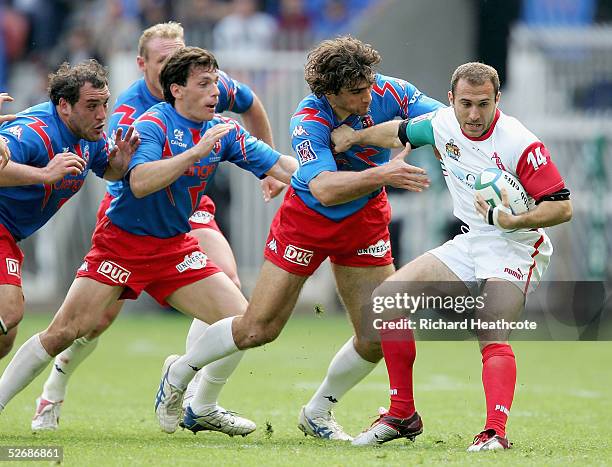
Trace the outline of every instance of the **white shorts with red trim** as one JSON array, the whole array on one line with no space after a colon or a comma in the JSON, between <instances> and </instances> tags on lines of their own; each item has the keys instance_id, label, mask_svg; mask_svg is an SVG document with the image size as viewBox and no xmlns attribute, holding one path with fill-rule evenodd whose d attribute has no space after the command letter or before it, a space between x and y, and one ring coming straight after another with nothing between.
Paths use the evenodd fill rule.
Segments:
<instances>
[{"instance_id":1,"label":"white shorts with red trim","mask_svg":"<svg viewBox=\"0 0 612 467\"><path fill-rule=\"evenodd\" d=\"M522 290L526 294L534 290L538 285L548 266L553 250L551 241L542 229L504 233L498 230L492 231L472 231L458 235L451 240L429 252L439 259L466 284L476 284L490 278L498 278L510 281Z\"/></svg>"}]
</instances>

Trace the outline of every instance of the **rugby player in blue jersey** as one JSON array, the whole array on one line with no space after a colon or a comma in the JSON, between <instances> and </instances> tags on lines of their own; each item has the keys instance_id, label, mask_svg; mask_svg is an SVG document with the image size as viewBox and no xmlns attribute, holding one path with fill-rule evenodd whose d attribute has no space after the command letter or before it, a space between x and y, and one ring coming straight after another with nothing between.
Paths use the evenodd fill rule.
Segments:
<instances>
[{"instance_id":1,"label":"rugby player in blue jersey","mask_svg":"<svg viewBox=\"0 0 612 467\"><path fill-rule=\"evenodd\" d=\"M423 170L406 163L401 155L390 160L390 150L374 146L355 146L337 155L331 149L331 131L343 124L359 129L397 118L412 118L439 108L442 104L426 96L408 82L375 73L374 68L380 61L380 55L370 46L349 36L323 42L310 52L305 69L305 77L313 93L302 100L291 120L292 143L300 166L291 179L291 186L272 224L265 251L265 261L245 315L220 320L205 331L203 341L215 342L216 346L198 346L170 366L167 397L169 405L192 376L192 367L198 367L241 350L271 342L278 336L291 314L303 285L325 258L330 258L339 293L351 319L355 332L332 360L326 378L311 400L299 414L299 428L306 434L324 439L347 440L352 439L333 418L332 408L345 393L371 372L382 356L380 344L363 338L360 323L374 287L394 272L389 241L390 208L384 188L388 185L407 190L421 191L430 184ZM188 409L183 423L190 426L193 422Z\"/></svg>"},{"instance_id":2,"label":"rugby player in blue jersey","mask_svg":"<svg viewBox=\"0 0 612 467\"><path fill-rule=\"evenodd\" d=\"M10 153L10 160L0 173L0 286L0 357L6 356L11 349L24 311L24 299L21 284L21 269L23 254L17 243L41 228L81 187L90 170L99 176L111 180L121 179L139 140L131 128L117 133L113 149L109 151L109 146L103 129L106 121L109 95L107 73L94 59L71 67L66 63L50 76L49 87L50 101L32 107L18 114L16 119L0 127L0 137Z\"/></svg>"},{"instance_id":3,"label":"rugby player in blue jersey","mask_svg":"<svg viewBox=\"0 0 612 467\"><path fill-rule=\"evenodd\" d=\"M92 248L85 258L63 304L47 329L31 338L20 348L0 379L0 410L45 367L52 358L94 329L110 304L125 298L135 299L144 289L158 301L208 323L245 312L247 303L237 286L202 251L196 239L190 235L189 218L215 174L219 161L229 161L261 178L268 174L288 184L297 164L294 158L282 155L248 133L234 121L214 115L219 96L217 62L210 52L194 47L185 47L174 52L163 66L160 77L165 101L150 108L134 122L141 142L129 165L122 189L96 227L92 240ZM180 398L169 390L175 382L167 377L167 369L179 356L171 356L165 361L163 382L158 395L157 404L163 430L170 433L175 431L182 413L182 394L189 380L180 389ZM211 412L209 404L196 396L189 407L199 425L187 427L195 431L206 429L218 418L228 415L217 405ZM251 421L235 416L235 434L249 434L255 427ZM240 352L216 363L234 369L241 357ZM189 352L201 346L215 346L201 336ZM190 367L191 378L200 368ZM170 404L166 395L173 397Z\"/></svg>"},{"instance_id":4,"label":"rugby player in blue jersey","mask_svg":"<svg viewBox=\"0 0 612 467\"><path fill-rule=\"evenodd\" d=\"M125 132L129 126L149 108L163 101L163 92L159 78L162 65L170 54L184 46L184 29L178 22L168 22L154 25L144 30L139 40L137 64L144 75L118 97L109 120L109 134L114 134L120 127ZM94 350L98 342L97 337L110 326L122 308L123 300L119 300L108 308L98 326L89 334L79 339L56 358L36 404L36 409L32 422L32 430L53 430L58 428L61 407L65 398L69 379L77 368ZM230 111L241 114L245 127L252 135L273 146L272 133L266 112L260 100L248 86L233 79L219 69L217 86L219 91L216 113ZM215 206L210 197L203 195L190 218L191 232L207 255L240 288L235 258L228 242L220 230L214 218ZM227 378L224 367L217 365L198 373L187 390L185 401L190 399L199 380L203 378L206 393L212 405L216 404L216 400ZM107 183L107 191L98 210L98 220L103 218L112 201L121 192L123 181ZM270 176L261 181L266 201L278 194L285 185ZM187 336L186 345L187 350L204 331L208 325L200 320L194 319ZM224 422L215 424L219 431L235 431L229 416Z\"/></svg>"}]
</instances>

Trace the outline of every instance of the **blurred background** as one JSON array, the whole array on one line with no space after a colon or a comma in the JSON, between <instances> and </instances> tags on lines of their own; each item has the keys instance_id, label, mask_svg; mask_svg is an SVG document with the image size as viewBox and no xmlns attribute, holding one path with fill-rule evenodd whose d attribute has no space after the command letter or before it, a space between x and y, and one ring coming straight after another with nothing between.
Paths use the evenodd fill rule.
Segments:
<instances>
[{"instance_id":1,"label":"blurred background","mask_svg":"<svg viewBox=\"0 0 612 467\"><path fill-rule=\"evenodd\" d=\"M187 44L213 49L223 70L251 87L265 104L272 124L277 150L290 155L289 120L301 98L309 92L302 76L307 50L317 41L347 33L373 45L384 57L378 71L412 82L422 91L446 104L451 72L465 61L479 60L497 67L502 83L501 110L518 118L545 142L573 194L574 216L572 223L548 229L556 249L546 280L608 280L611 273L608 259L611 246L609 180L612 175L610 139L612 135L612 0L324 0L5 0L0 2L0 90L9 92L16 100L2 113L14 112L46 100L46 75L65 60L75 63L93 56L110 68L112 100L140 76L136 66L137 42L143 28L172 19L184 24ZM90 245L96 210L104 192L104 183L92 176L78 195L38 233L20 244L27 257L22 271L27 307L51 311L60 303ZM234 249L244 290L248 297L261 264L268 227L281 199L264 205L257 179L229 164L219 171L211 195L217 205L217 219ZM451 202L437 162L428 148L413 152L410 162L427 168L434 183L425 194L389 192L393 209L392 240L397 266L455 236L460 227L451 215ZM327 263L306 284L299 307L311 310L315 302L330 310L341 310ZM146 296L130 304L130 309L157 309L157 305Z\"/></svg>"}]
</instances>

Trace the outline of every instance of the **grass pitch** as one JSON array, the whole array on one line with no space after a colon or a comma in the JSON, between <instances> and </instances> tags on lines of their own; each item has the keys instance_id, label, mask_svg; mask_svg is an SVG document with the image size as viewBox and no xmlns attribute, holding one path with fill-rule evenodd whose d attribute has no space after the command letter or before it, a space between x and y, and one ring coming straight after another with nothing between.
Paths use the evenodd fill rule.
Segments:
<instances>
[{"instance_id":1,"label":"grass pitch","mask_svg":"<svg viewBox=\"0 0 612 467\"><path fill-rule=\"evenodd\" d=\"M417 406L425 424L425 432L413 443L402 439L376 448L359 448L307 438L295 427L298 413L323 378L330 359L351 334L349 325L343 317L327 314L294 317L277 342L248 352L223 392L220 403L255 420L259 429L246 438L210 433L193 434L179 429L173 436L160 432L152 409L161 366L166 355L182 351L189 322L185 317L142 314L123 315L101 339L98 348L74 375L62 412L59 432L31 434L29 423L47 371L13 400L0 416L0 446L63 446L65 465L231 465L248 466L323 465L327 466L441 464L569 465L604 465L612 463L610 416L612 412L612 342L518 342L513 345L518 364L517 392L510 417L509 436L515 447L506 452L465 453L472 438L483 426L485 409L480 377L480 356L475 342L420 342L415 373ZM356 435L374 419L378 406L388 406L386 370L382 364L342 400L335 413L348 432ZM50 316L26 314L17 344L48 324ZM4 369L9 359L2 360L0 368Z\"/></svg>"}]
</instances>

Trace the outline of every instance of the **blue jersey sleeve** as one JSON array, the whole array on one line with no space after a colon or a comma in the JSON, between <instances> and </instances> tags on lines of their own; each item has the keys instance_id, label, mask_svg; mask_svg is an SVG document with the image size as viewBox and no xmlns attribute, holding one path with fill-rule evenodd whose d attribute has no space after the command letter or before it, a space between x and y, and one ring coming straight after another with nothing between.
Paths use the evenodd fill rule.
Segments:
<instances>
[{"instance_id":1,"label":"blue jersey sleeve","mask_svg":"<svg viewBox=\"0 0 612 467\"><path fill-rule=\"evenodd\" d=\"M5 123L0 129L0 135L6 143L11 153L11 160L17 163L30 165L36 167L44 167L54 155L51 139L46 130L46 125L41 122L24 118L19 118L13 122Z\"/></svg>"},{"instance_id":2,"label":"blue jersey sleeve","mask_svg":"<svg viewBox=\"0 0 612 467\"><path fill-rule=\"evenodd\" d=\"M243 169L251 172L259 178L264 178L267 171L271 169L280 157L280 154L265 143L252 136L243 128L235 122L231 121L236 126L222 139L222 146L224 150L224 159L237 165Z\"/></svg>"},{"instance_id":3,"label":"blue jersey sleeve","mask_svg":"<svg viewBox=\"0 0 612 467\"><path fill-rule=\"evenodd\" d=\"M215 109L217 113L221 113L225 111L229 111L237 113L244 113L251 107L254 97L253 91L245 84L237 81L232 78L224 72L219 69L219 80L218 87L220 92L218 104Z\"/></svg>"},{"instance_id":4,"label":"blue jersey sleeve","mask_svg":"<svg viewBox=\"0 0 612 467\"><path fill-rule=\"evenodd\" d=\"M412 84L404 80L381 75L377 75L377 80L373 87L374 92L384 97L384 104L386 113L403 119L412 118L435 110L445 106L436 100L429 97L424 94Z\"/></svg>"},{"instance_id":5,"label":"blue jersey sleeve","mask_svg":"<svg viewBox=\"0 0 612 467\"><path fill-rule=\"evenodd\" d=\"M323 117L308 113L308 109L304 109L303 113L299 112L295 114L291 121L290 130L292 136L291 141L292 147L296 154L299 163L299 167L295 175L306 185L319 174L324 171L337 171L337 165L331 149L331 124L326 121Z\"/></svg>"},{"instance_id":6,"label":"blue jersey sleeve","mask_svg":"<svg viewBox=\"0 0 612 467\"><path fill-rule=\"evenodd\" d=\"M164 153L166 136L166 123L159 112L147 112L137 119L134 125L140 136L140 145L132 157L128 170L129 171L138 165L162 159Z\"/></svg>"}]
</instances>

